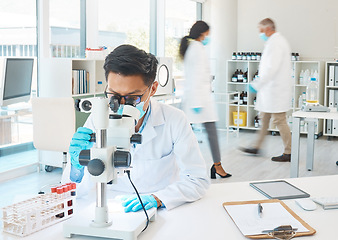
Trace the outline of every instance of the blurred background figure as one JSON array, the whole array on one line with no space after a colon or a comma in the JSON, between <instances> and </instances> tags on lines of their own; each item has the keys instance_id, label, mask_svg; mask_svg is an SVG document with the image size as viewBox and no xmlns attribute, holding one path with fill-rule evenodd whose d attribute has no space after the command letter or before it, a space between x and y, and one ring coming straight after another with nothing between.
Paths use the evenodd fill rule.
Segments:
<instances>
[{"instance_id":1,"label":"blurred background figure","mask_svg":"<svg viewBox=\"0 0 338 240\"><path fill-rule=\"evenodd\" d=\"M262 122L262 126L258 134L257 140L252 148L242 148L241 150L244 152L255 155L259 154L263 141L267 133L269 127L270 119L272 118L279 131L283 141L284 147L284 151L282 155L270 158L272 161L283 162L291 162L291 134L290 129L287 123L286 113L291 107L292 89L291 50L287 40L277 31L274 23L269 17L261 21L258 26L261 40L266 41L259 67L259 78L250 85L250 90L257 93L257 97L256 110L260 112L260 117Z\"/></svg>"},{"instance_id":2,"label":"blurred background figure","mask_svg":"<svg viewBox=\"0 0 338 240\"><path fill-rule=\"evenodd\" d=\"M191 27L189 35L182 38L179 51L181 57L184 61L185 82L183 100L183 109L190 123L203 123L206 130L214 163L211 168L211 178L215 180L216 174L223 178L231 177L233 175L226 173L221 164L221 159L218 139L216 127L216 121L218 120L215 103L212 98L211 91L211 84L210 63L204 46L209 43L209 25L203 21L198 21Z\"/></svg>"}]
</instances>

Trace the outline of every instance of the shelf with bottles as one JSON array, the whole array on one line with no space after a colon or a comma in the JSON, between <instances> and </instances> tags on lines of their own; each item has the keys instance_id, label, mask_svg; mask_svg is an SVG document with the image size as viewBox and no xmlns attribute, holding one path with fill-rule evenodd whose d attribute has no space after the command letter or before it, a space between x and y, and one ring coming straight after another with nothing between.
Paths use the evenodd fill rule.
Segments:
<instances>
[{"instance_id":1,"label":"shelf with bottles","mask_svg":"<svg viewBox=\"0 0 338 240\"><path fill-rule=\"evenodd\" d=\"M233 52L231 60L232 59L234 61L257 61L257 62L261 60L261 57L262 53L258 52Z\"/></svg>"}]
</instances>

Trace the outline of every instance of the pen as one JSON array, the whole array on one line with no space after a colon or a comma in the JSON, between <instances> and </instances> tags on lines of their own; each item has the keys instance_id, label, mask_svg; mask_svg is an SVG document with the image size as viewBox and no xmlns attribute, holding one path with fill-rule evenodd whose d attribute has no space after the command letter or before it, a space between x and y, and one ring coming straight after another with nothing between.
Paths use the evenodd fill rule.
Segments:
<instances>
[{"instance_id":1,"label":"pen","mask_svg":"<svg viewBox=\"0 0 338 240\"><path fill-rule=\"evenodd\" d=\"M262 218L263 208L261 204L262 203L258 203L258 214L260 218Z\"/></svg>"}]
</instances>

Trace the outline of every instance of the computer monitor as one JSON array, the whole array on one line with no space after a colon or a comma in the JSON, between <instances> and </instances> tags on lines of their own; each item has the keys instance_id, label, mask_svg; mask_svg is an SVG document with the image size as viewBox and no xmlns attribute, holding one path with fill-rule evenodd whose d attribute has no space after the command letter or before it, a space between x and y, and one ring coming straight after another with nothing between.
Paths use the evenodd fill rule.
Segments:
<instances>
[{"instance_id":1,"label":"computer monitor","mask_svg":"<svg viewBox=\"0 0 338 240\"><path fill-rule=\"evenodd\" d=\"M30 100L32 80L34 62L34 58L5 58L3 62L4 67L2 76L3 75L2 79L1 92L0 106L9 106L7 105L23 102L27 102Z\"/></svg>"}]
</instances>

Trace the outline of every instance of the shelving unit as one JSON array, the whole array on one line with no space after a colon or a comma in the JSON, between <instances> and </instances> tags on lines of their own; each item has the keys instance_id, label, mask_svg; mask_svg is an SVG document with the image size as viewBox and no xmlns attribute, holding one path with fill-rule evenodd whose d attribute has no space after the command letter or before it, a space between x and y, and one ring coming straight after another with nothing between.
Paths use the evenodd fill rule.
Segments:
<instances>
[{"instance_id":1,"label":"shelving unit","mask_svg":"<svg viewBox=\"0 0 338 240\"><path fill-rule=\"evenodd\" d=\"M105 77L103 68L104 60L78 59L68 59L53 58L49 59L42 59L40 66L42 70L39 77L40 81L40 97L67 97L71 96L76 97L92 96L93 95L102 94L106 85ZM72 70L86 70L89 74L89 92L85 94L72 94Z\"/></svg>"},{"instance_id":2,"label":"shelving unit","mask_svg":"<svg viewBox=\"0 0 338 240\"><path fill-rule=\"evenodd\" d=\"M324 102L325 106L332 108L338 108L338 62L326 62L325 65L325 91ZM328 136L328 138L334 137L338 136L338 121L336 120L329 120L325 119L324 122L324 128L323 126L324 131L323 131L325 136Z\"/></svg>"},{"instance_id":3,"label":"shelving unit","mask_svg":"<svg viewBox=\"0 0 338 240\"><path fill-rule=\"evenodd\" d=\"M247 112L247 122L246 126L240 127L238 128L242 129L257 130L254 126L254 119L259 113L255 110L254 99L257 94L249 92L249 83L253 82L253 77L259 67L259 61L227 60L227 81L226 88L227 92L237 91L238 92L247 91L248 103L245 105L240 105L240 111ZM323 64L318 61L292 61L292 76L294 84L293 87L293 96L291 105L292 107L287 113L288 121L291 128L292 120L291 116L293 112L300 110L300 106L298 106L298 100L302 93L306 91L307 85L303 85L299 84L299 77L302 70L317 71L318 73L319 99L319 103L323 104L324 96L323 98L324 87L324 83L322 73ZM232 76L236 69L244 71L248 71L247 82L231 82ZM230 127L237 128L237 126L233 124L233 118L231 113L236 109L233 109L234 105L229 104L229 110L230 112L229 117ZM316 125L316 133L315 131L317 137L322 134L323 125L322 121L318 121ZM278 130L271 120L269 130L273 132L277 132ZM307 133L306 124L301 128L301 133Z\"/></svg>"}]
</instances>

